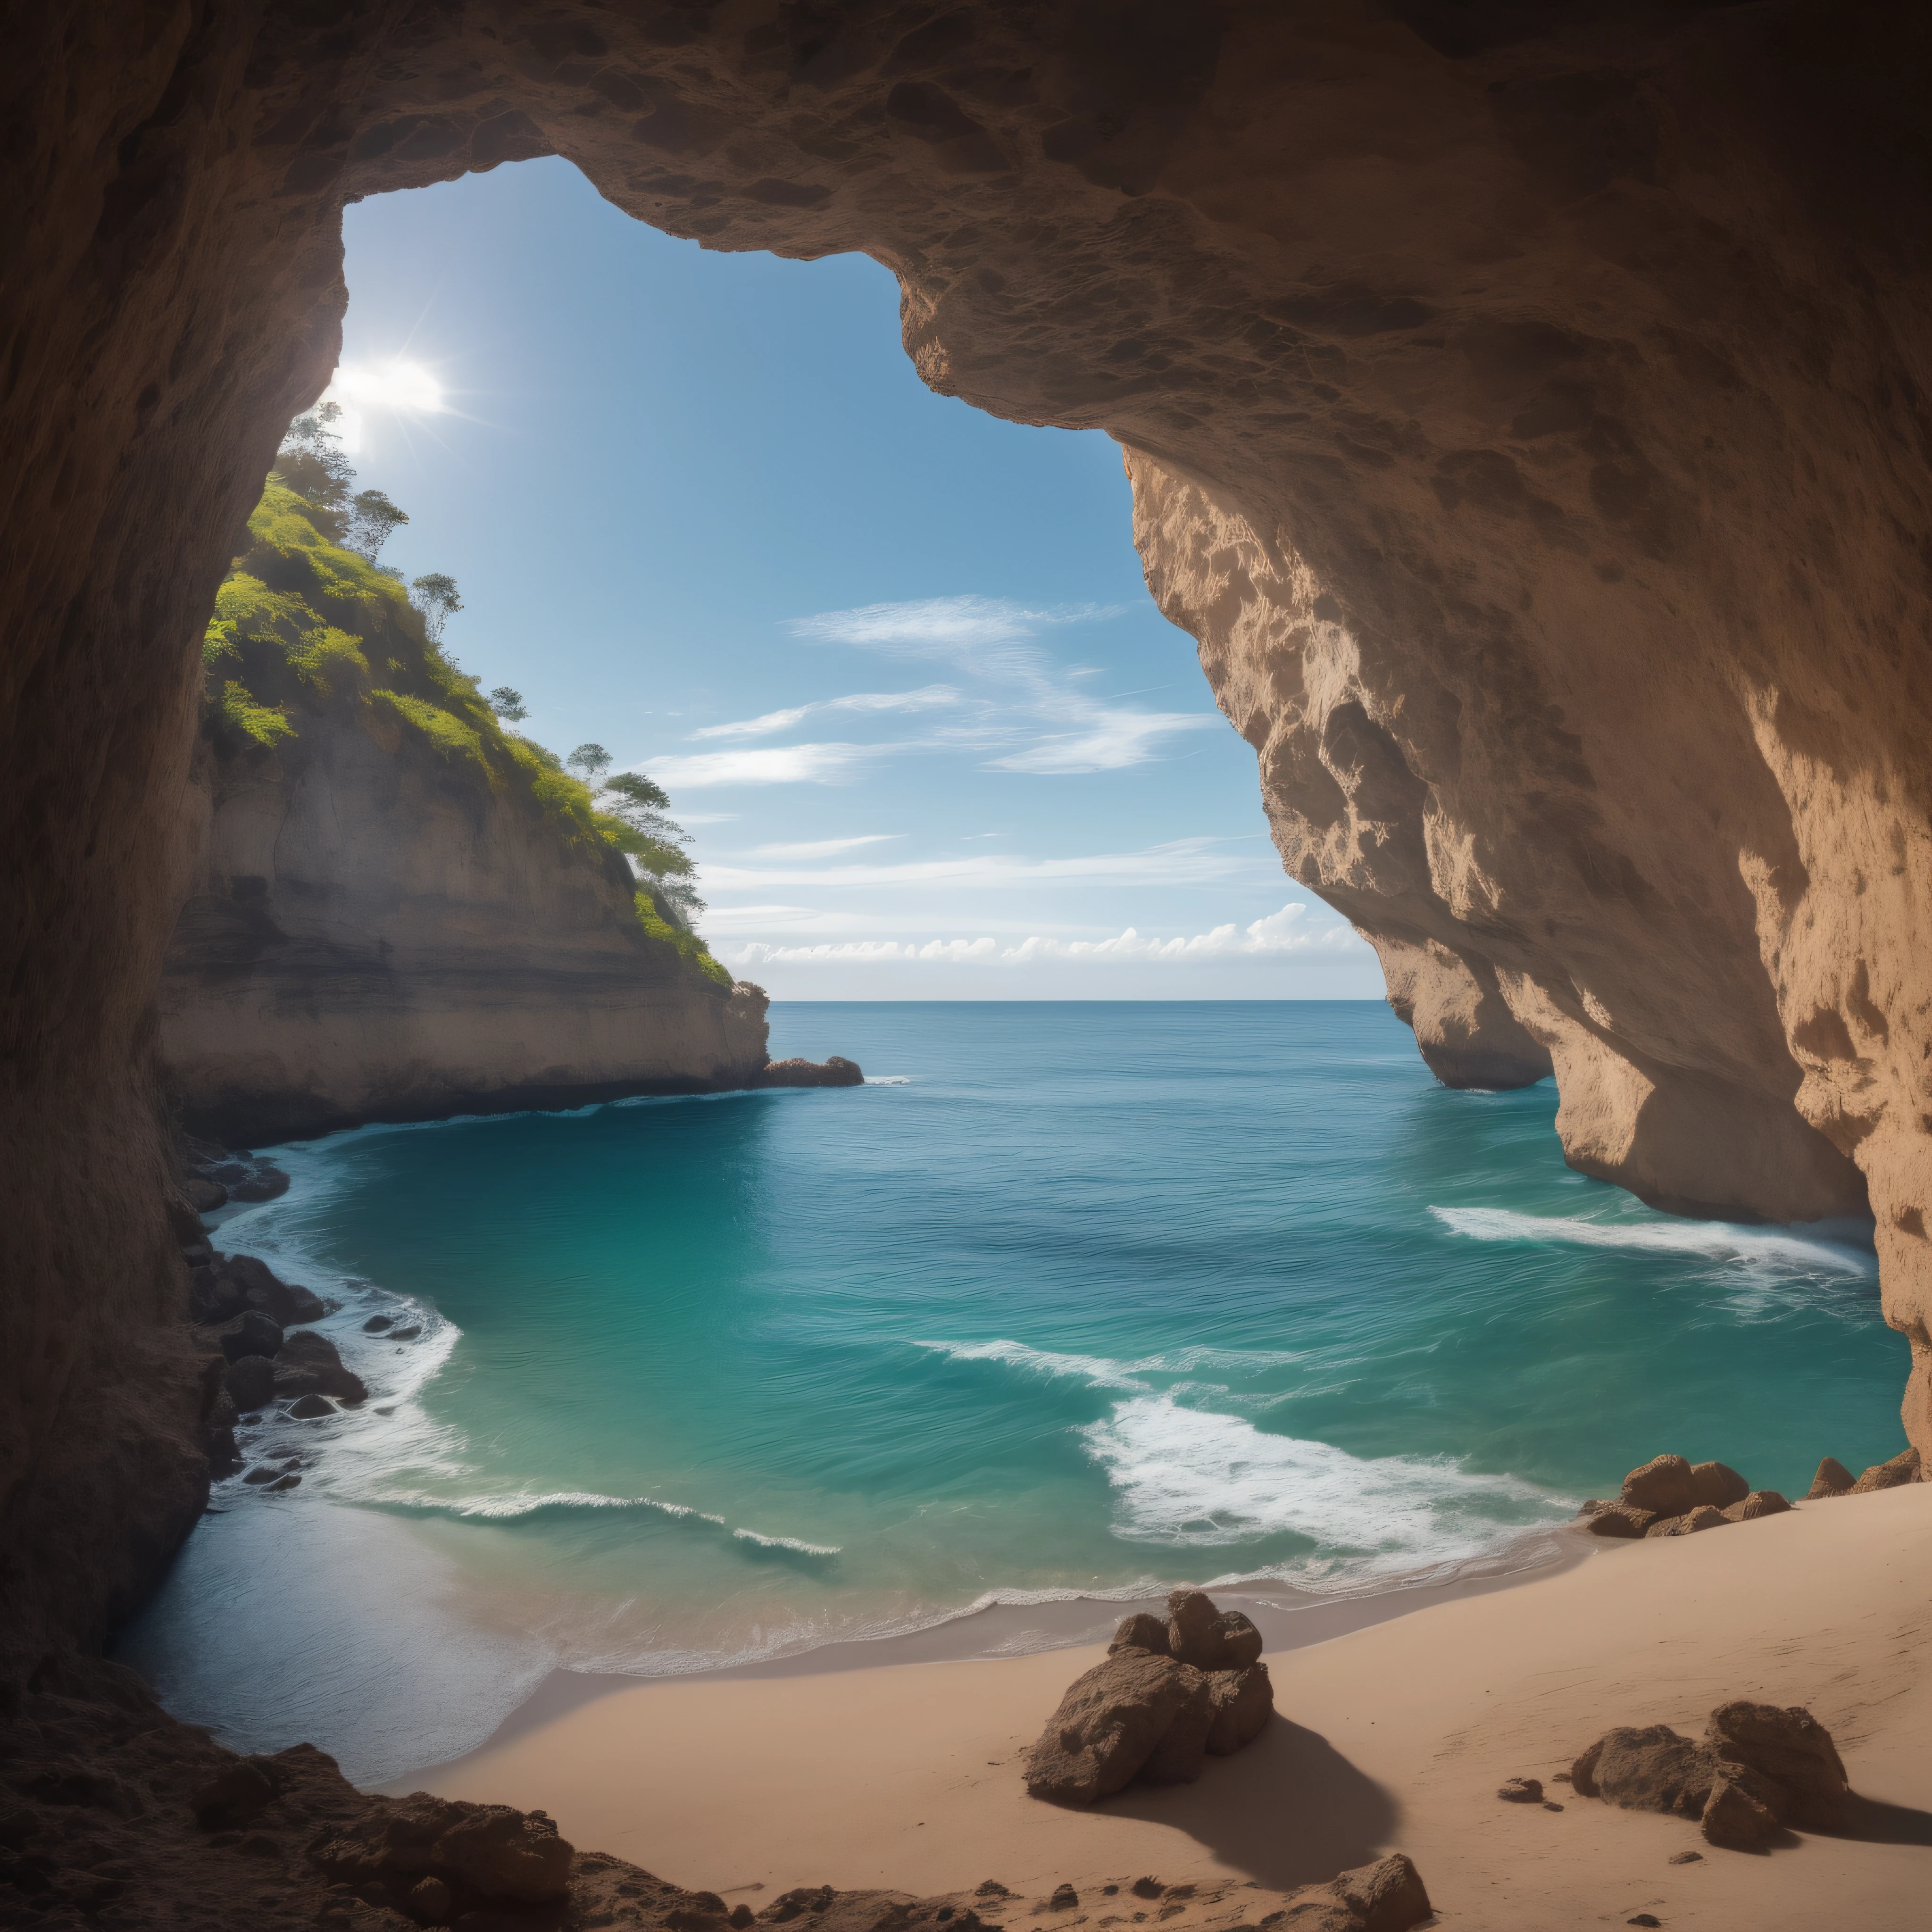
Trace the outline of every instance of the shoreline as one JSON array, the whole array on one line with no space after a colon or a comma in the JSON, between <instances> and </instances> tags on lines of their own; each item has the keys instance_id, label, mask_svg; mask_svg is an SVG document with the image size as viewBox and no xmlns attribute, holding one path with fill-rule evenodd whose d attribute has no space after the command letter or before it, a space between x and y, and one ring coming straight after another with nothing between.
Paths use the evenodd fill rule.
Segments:
<instances>
[{"instance_id":1,"label":"shoreline","mask_svg":"<svg viewBox=\"0 0 1932 1932\"><path fill-rule=\"evenodd\" d=\"M1904 1932L1932 1878L1932 1484L1814 1503L1718 1534L1624 1543L1515 1577L1475 1579L1339 1631L1304 1622L1305 1642L1268 1636L1278 1718L1247 1750L1210 1763L1196 1786L1130 1791L1084 1812L1028 1799L1015 1760L1098 1646L1008 1658L543 1686L481 1750L390 1786L545 1809L568 1835L687 1884L752 1903L800 1883L958 1892L992 1877L1024 1895L1155 1875L1166 1883L1288 1889L1400 1849L1416 1861L1445 1928L1538 1932L1654 1916L1665 1924L1798 1932L1837 1922ZM1554 1774L1614 1724L1664 1723L1695 1736L1713 1705L1735 1696L1808 1706L1834 1734L1862 1800L1858 1838L1804 1837L1767 1856L1718 1852L1683 1820L1620 1810L1555 1787L1562 1812L1498 1802L1503 1778ZM1174 1932L1216 1924L1206 1898L1174 1916ZM1087 1910L1055 1916L1056 1928L1091 1924Z\"/></svg>"}]
</instances>

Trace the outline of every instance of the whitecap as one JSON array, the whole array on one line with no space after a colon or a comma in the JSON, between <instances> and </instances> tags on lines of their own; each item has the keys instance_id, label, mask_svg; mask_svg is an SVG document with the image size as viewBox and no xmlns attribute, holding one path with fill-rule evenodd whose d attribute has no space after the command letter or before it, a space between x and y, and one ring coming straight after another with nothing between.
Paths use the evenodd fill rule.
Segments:
<instances>
[{"instance_id":1,"label":"whitecap","mask_svg":"<svg viewBox=\"0 0 1932 1932\"><path fill-rule=\"evenodd\" d=\"M1628 1222L1532 1215L1503 1208L1430 1207L1430 1210L1453 1232L1473 1239L1492 1242L1539 1241L1689 1255L1707 1260L1870 1277L1876 1273L1876 1262L1872 1255L1838 1241L1784 1230L1725 1222L1682 1220Z\"/></svg>"},{"instance_id":2,"label":"whitecap","mask_svg":"<svg viewBox=\"0 0 1932 1932\"><path fill-rule=\"evenodd\" d=\"M997 1361L1024 1372L1046 1377L1078 1380L1089 1388L1137 1394L1153 1393L1152 1384L1143 1378L1150 1376L1192 1376L1206 1369L1235 1373L1256 1372L1304 1360L1305 1351L1244 1350L1196 1344L1126 1360L1042 1349L1008 1338L975 1342L918 1340L912 1345L957 1361Z\"/></svg>"},{"instance_id":3,"label":"whitecap","mask_svg":"<svg viewBox=\"0 0 1932 1932\"><path fill-rule=\"evenodd\" d=\"M1243 1418L1181 1406L1165 1396L1145 1395L1120 1402L1111 1418L1076 1430L1115 1492L1114 1533L1125 1540L1180 1547L1227 1545L1286 1532L1308 1538L1321 1549L1396 1559L1403 1564L1466 1559L1521 1532L1526 1516L1556 1520L1573 1506L1514 1476L1472 1474L1449 1459L1403 1456L1364 1459L1325 1443L1263 1432Z\"/></svg>"},{"instance_id":4,"label":"whitecap","mask_svg":"<svg viewBox=\"0 0 1932 1932\"><path fill-rule=\"evenodd\" d=\"M832 1557L842 1553L842 1546L826 1546L789 1537L770 1535L742 1527L732 1530L734 1538L765 1548L786 1550L814 1557Z\"/></svg>"}]
</instances>

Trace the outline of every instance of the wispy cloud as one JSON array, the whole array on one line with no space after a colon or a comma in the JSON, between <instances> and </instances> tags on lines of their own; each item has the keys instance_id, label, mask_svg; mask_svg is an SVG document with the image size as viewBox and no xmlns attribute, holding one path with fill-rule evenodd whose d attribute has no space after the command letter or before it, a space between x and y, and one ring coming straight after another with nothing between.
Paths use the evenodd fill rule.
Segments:
<instances>
[{"instance_id":1,"label":"wispy cloud","mask_svg":"<svg viewBox=\"0 0 1932 1932\"><path fill-rule=\"evenodd\" d=\"M692 740L766 736L790 730L813 714L830 711L865 713L914 712L957 705L962 694L953 686L936 685L902 693L857 693L768 712L752 718L701 728L688 734Z\"/></svg>"},{"instance_id":2,"label":"wispy cloud","mask_svg":"<svg viewBox=\"0 0 1932 1932\"><path fill-rule=\"evenodd\" d=\"M1192 885L1272 866L1260 854L1216 848L1249 842L1192 837L1133 851L1039 860L990 851L891 864L852 864L810 868L761 868L706 863L700 866L703 888L708 892L770 887L898 887L917 884L939 884L954 889L1008 889L1018 886L1078 880L1106 880L1148 885Z\"/></svg>"},{"instance_id":3,"label":"wispy cloud","mask_svg":"<svg viewBox=\"0 0 1932 1932\"><path fill-rule=\"evenodd\" d=\"M921 962L1004 966L1046 962L1181 964L1318 952L1348 952L1363 945L1350 927L1338 922L1307 922L1307 908L1291 903L1277 913L1241 926L1232 922L1196 935L1167 938L1142 935L1132 926L1107 939L1089 941L1034 936L1003 947L992 936L926 941L848 940L796 946L758 942L719 949L719 957L735 970L754 969L776 964Z\"/></svg>"},{"instance_id":4,"label":"wispy cloud","mask_svg":"<svg viewBox=\"0 0 1932 1932\"><path fill-rule=\"evenodd\" d=\"M770 859L806 860L831 856L839 852L883 842L889 842L904 836L902 834L866 835L806 842L770 844L752 848L748 856Z\"/></svg>"},{"instance_id":5,"label":"wispy cloud","mask_svg":"<svg viewBox=\"0 0 1932 1932\"><path fill-rule=\"evenodd\" d=\"M1127 768L1156 758L1166 739L1219 724L1216 713L1143 711L1089 694L1077 682L1096 675L1092 668L1060 668L1038 640L1043 632L1118 616L1120 608L1087 604L1036 608L1005 599L963 596L866 606L795 620L788 628L800 639L875 650L898 656L944 662L999 689L998 699L981 698L976 716L946 733L929 735L922 746L989 752L988 768L1039 775L1077 775Z\"/></svg>"},{"instance_id":6,"label":"wispy cloud","mask_svg":"<svg viewBox=\"0 0 1932 1932\"><path fill-rule=\"evenodd\" d=\"M809 742L791 746L740 749L652 759L641 767L669 790L691 790L729 785L759 785L792 782L835 782L852 774L853 768L875 755L878 748L847 742Z\"/></svg>"}]
</instances>

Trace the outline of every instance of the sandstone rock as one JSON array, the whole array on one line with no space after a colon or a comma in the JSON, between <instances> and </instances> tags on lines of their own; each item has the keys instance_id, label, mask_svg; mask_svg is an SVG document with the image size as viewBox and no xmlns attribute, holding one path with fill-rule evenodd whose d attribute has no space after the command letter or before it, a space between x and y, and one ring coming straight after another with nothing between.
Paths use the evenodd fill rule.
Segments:
<instances>
[{"instance_id":1,"label":"sandstone rock","mask_svg":"<svg viewBox=\"0 0 1932 1932\"><path fill-rule=\"evenodd\" d=\"M1789 1511L1792 1506L1781 1494L1774 1491L1762 1490L1749 1492L1743 1499L1726 1508L1723 1512L1726 1520L1733 1522L1749 1521Z\"/></svg>"},{"instance_id":2,"label":"sandstone rock","mask_svg":"<svg viewBox=\"0 0 1932 1932\"><path fill-rule=\"evenodd\" d=\"M1220 1666L1220 1636L1218 1626L1220 1613L1208 1597L1200 1591L1182 1588L1172 1592L1168 1599L1168 1654L1199 1670L1210 1670Z\"/></svg>"},{"instance_id":3,"label":"sandstone rock","mask_svg":"<svg viewBox=\"0 0 1932 1932\"><path fill-rule=\"evenodd\" d=\"M1121 1619L1110 1646L1110 1653L1124 1648L1136 1648L1159 1656L1169 1655L1168 1626L1166 1621L1145 1612L1138 1612Z\"/></svg>"},{"instance_id":4,"label":"sandstone rock","mask_svg":"<svg viewBox=\"0 0 1932 1932\"><path fill-rule=\"evenodd\" d=\"M1035 1796L1082 1806L1122 1789L1142 1770L1183 1710L1208 1706L1208 1684L1202 1674L1174 1660L1130 1648L1112 1655L1076 1679L1025 1758L1027 1790Z\"/></svg>"},{"instance_id":5,"label":"sandstone rock","mask_svg":"<svg viewBox=\"0 0 1932 1932\"><path fill-rule=\"evenodd\" d=\"M1332 1891L1353 1912L1364 1932L1403 1932L1432 1916L1434 1910L1419 1874L1407 1856L1397 1852L1365 1867L1345 1872L1333 1881Z\"/></svg>"},{"instance_id":6,"label":"sandstone rock","mask_svg":"<svg viewBox=\"0 0 1932 1932\"><path fill-rule=\"evenodd\" d=\"M1691 1474L1696 1502L1721 1510L1742 1502L1750 1492L1750 1485L1739 1473L1719 1462L1706 1462L1692 1466Z\"/></svg>"},{"instance_id":7,"label":"sandstone rock","mask_svg":"<svg viewBox=\"0 0 1932 1932\"><path fill-rule=\"evenodd\" d=\"M283 1346L284 1333L279 1324L258 1311L250 1310L224 1326L218 1334L222 1352L231 1363L249 1354L273 1358Z\"/></svg>"},{"instance_id":8,"label":"sandstone rock","mask_svg":"<svg viewBox=\"0 0 1932 1932\"><path fill-rule=\"evenodd\" d=\"M1852 1486L1852 1494L1866 1494L1915 1483L1919 1479L1920 1453L1917 1447L1910 1447L1888 1461L1866 1468Z\"/></svg>"},{"instance_id":9,"label":"sandstone rock","mask_svg":"<svg viewBox=\"0 0 1932 1932\"><path fill-rule=\"evenodd\" d=\"M1666 1454L1630 1472L1624 1480L1621 1493L1624 1503L1665 1518L1679 1516L1694 1509L1700 1502L1690 1464L1682 1456Z\"/></svg>"},{"instance_id":10,"label":"sandstone rock","mask_svg":"<svg viewBox=\"0 0 1932 1932\"><path fill-rule=\"evenodd\" d=\"M1213 1667L1218 1670L1242 1670L1259 1660L1264 1646L1262 1633L1244 1612L1233 1611L1222 1613L1217 1620L1216 1662Z\"/></svg>"},{"instance_id":11,"label":"sandstone rock","mask_svg":"<svg viewBox=\"0 0 1932 1932\"><path fill-rule=\"evenodd\" d=\"M372 1807L369 1814L338 1832L326 1832L309 1849L309 1859L329 1876L349 1881L438 1877L459 1891L486 1900L536 1904L564 1898L574 1851L548 1818L501 1806L439 1798L421 1792Z\"/></svg>"},{"instance_id":12,"label":"sandstone rock","mask_svg":"<svg viewBox=\"0 0 1932 1932\"><path fill-rule=\"evenodd\" d=\"M1719 1706L1712 1712L1705 1739L1720 1765L1735 1776L1741 1770L1772 1784L1768 1793L1754 1784L1750 1788L1765 1798L1780 1820L1808 1829L1836 1833L1847 1828L1850 1788L1844 1766L1828 1730L1802 1707L1781 1707L1740 1700Z\"/></svg>"},{"instance_id":13,"label":"sandstone rock","mask_svg":"<svg viewBox=\"0 0 1932 1932\"><path fill-rule=\"evenodd\" d=\"M1496 1792L1498 1798L1504 1802L1517 1804L1541 1804L1544 1801L1544 1788L1540 1781L1534 1778L1517 1776L1507 1779Z\"/></svg>"},{"instance_id":14,"label":"sandstone rock","mask_svg":"<svg viewBox=\"0 0 1932 1932\"><path fill-rule=\"evenodd\" d=\"M1612 1729L1572 1767L1575 1788L1584 1796L1597 1796L1623 1808L1666 1813L1688 1818L1700 1816L1716 1777L1715 1759L1707 1748L1663 1725Z\"/></svg>"},{"instance_id":15,"label":"sandstone rock","mask_svg":"<svg viewBox=\"0 0 1932 1932\"><path fill-rule=\"evenodd\" d=\"M1642 1538L1660 1519L1654 1511L1638 1509L1624 1504L1608 1504L1582 1522L1586 1533L1607 1538L1626 1539Z\"/></svg>"},{"instance_id":16,"label":"sandstone rock","mask_svg":"<svg viewBox=\"0 0 1932 1932\"><path fill-rule=\"evenodd\" d=\"M863 1074L856 1064L842 1056L832 1055L822 1064L796 1058L768 1063L753 1084L764 1088L840 1088L863 1084Z\"/></svg>"},{"instance_id":17,"label":"sandstone rock","mask_svg":"<svg viewBox=\"0 0 1932 1932\"><path fill-rule=\"evenodd\" d=\"M1141 1768L1141 1780L1154 1786L1195 1782L1204 1767L1209 1738L1216 1724L1216 1708L1213 1692L1214 1678L1208 1673L1192 1670L1188 1696L1175 1712L1167 1727ZM1230 1736L1253 1715L1254 1699L1251 1695L1228 1719Z\"/></svg>"},{"instance_id":18,"label":"sandstone rock","mask_svg":"<svg viewBox=\"0 0 1932 1932\"><path fill-rule=\"evenodd\" d=\"M1822 1460L1804 1500L1826 1499L1850 1493L1856 1480L1851 1472L1836 1459L1828 1456Z\"/></svg>"},{"instance_id":19,"label":"sandstone rock","mask_svg":"<svg viewBox=\"0 0 1932 1932\"><path fill-rule=\"evenodd\" d=\"M1706 1504L1699 1504L1684 1514L1654 1522L1646 1532L1646 1538L1667 1538L1685 1535L1718 1527L1727 1526L1729 1520L1723 1511Z\"/></svg>"},{"instance_id":20,"label":"sandstone rock","mask_svg":"<svg viewBox=\"0 0 1932 1932\"><path fill-rule=\"evenodd\" d=\"M1209 1678L1211 1717L1204 1748L1211 1755L1228 1756L1239 1750L1257 1738L1267 1725L1274 1710L1271 1682L1265 1664L1257 1660L1238 1670L1215 1671Z\"/></svg>"},{"instance_id":21,"label":"sandstone rock","mask_svg":"<svg viewBox=\"0 0 1932 1932\"><path fill-rule=\"evenodd\" d=\"M276 1369L268 1357L256 1353L239 1357L229 1364L226 1373L226 1388L240 1412L258 1409L273 1399Z\"/></svg>"},{"instance_id":22,"label":"sandstone rock","mask_svg":"<svg viewBox=\"0 0 1932 1932\"><path fill-rule=\"evenodd\" d=\"M289 1407L286 1412L290 1417L298 1419L314 1419L335 1413L334 1405L320 1393L310 1392L300 1395Z\"/></svg>"},{"instance_id":23,"label":"sandstone rock","mask_svg":"<svg viewBox=\"0 0 1932 1932\"><path fill-rule=\"evenodd\" d=\"M1707 1842L1726 1849L1754 1850L1775 1841L1784 1834L1774 1810L1749 1787L1748 1780L1721 1774L1714 1784L1702 1814L1702 1829Z\"/></svg>"}]
</instances>

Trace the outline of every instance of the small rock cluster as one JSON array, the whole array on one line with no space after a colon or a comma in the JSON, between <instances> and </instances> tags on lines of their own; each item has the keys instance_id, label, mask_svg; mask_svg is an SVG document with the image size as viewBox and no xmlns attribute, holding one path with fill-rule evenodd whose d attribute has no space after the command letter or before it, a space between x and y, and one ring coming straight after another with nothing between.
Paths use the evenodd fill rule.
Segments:
<instances>
[{"instance_id":1,"label":"small rock cluster","mask_svg":"<svg viewBox=\"0 0 1932 1932\"><path fill-rule=\"evenodd\" d=\"M1137 1778L1153 1785L1191 1782L1199 1775L1206 1755L1232 1755L1260 1734L1274 1712L1272 1686L1261 1657L1262 1635L1247 1617L1238 1611L1222 1614L1202 1592L1181 1588L1170 1595L1166 1620L1143 1612L1122 1620L1106 1659L1075 1682L1026 1758L1025 1782L1030 1794L1063 1803L1084 1805L1123 1789Z\"/></svg>"},{"instance_id":2,"label":"small rock cluster","mask_svg":"<svg viewBox=\"0 0 1932 1932\"><path fill-rule=\"evenodd\" d=\"M183 1192L197 1214L210 1213L231 1202L254 1203L277 1198L290 1187L290 1178L270 1159L256 1156L248 1150L227 1150L211 1142L184 1136L180 1144L184 1168Z\"/></svg>"},{"instance_id":3,"label":"small rock cluster","mask_svg":"<svg viewBox=\"0 0 1932 1932\"><path fill-rule=\"evenodd\" d=\"M1252 1900L1237 1922L1216 1922L1211 1916L1200 1922L1204 1932L1403 1932L1433 1916L1433 1910L1419 1874L1406 1854L1393 1853L1371 1864L1343 1872L1331 1880L1301 1887L1264 1912L1252 1911L1258 1881L1238 1888ZM1204 1908L1210 1915L1236 1888L1210 1886L1204 1892L1192 1882L1168 1885L1150 1875L1136 1879L1128 1888L1132 1900L1162 1903L1153 1916L1157 1923L1182 1916L1191 1907ZM1052 1892L1046 1909L1054 1913L1078 1910L1083 1901L1072 1884L1062 1882ZM1096 1888L1102 1907L1123 1888L1116 1882ZM1130 1923L1126 1916L1102 1913L1097 1922L1102 1928ZM990 1880L979 1888L979 1894L1008 1895L1006 1888ZM1136 1911L1131 1922L1144 1922L1150 1914Z\"/></svg>"},{"instance_id":4,"label":"small rock cluster","mask_svg":"<svg viewBox=\"0 0 1932 1932\"><path fill-rule=\"evenodd\" d=\"M1776 1490L1753 1490L1743 1476L1720 1462L1691 1463L1682 1456L1666 1454L1629 1472L1616 1498L1586 1501L1579 1514L1588 1533L1606 1538L1624 1539L1679 1536L1786 1512L1793 1505ZM1872 1466L1856 1478L1834 1458L1825 1457L1804 1500L1810 1501L1890 1488L1920 1480L1918 1450L1911 1448L1887 1462Z\"/></svg>"},{"instance_id":5,"label":"small rock cluster","mask_svg":"<svg viewBox=\"0 0 1932 1932\"><path fill-rule=\"evenodd\" d=\"M1714 1709L1701 1742L1687 1738L1665 1725L1612 1729L1576 1760L1569 1776L1575 1792L1622 1807L1700 1820L1707 1842L1727 1849L1755 1850L1778 1841L1791 1827L1834 1833L1847 1828L1851 1794L1846 1772L1828 1732L1807 1710L1738 1700Z\"/></svg>"}]
</instances>

